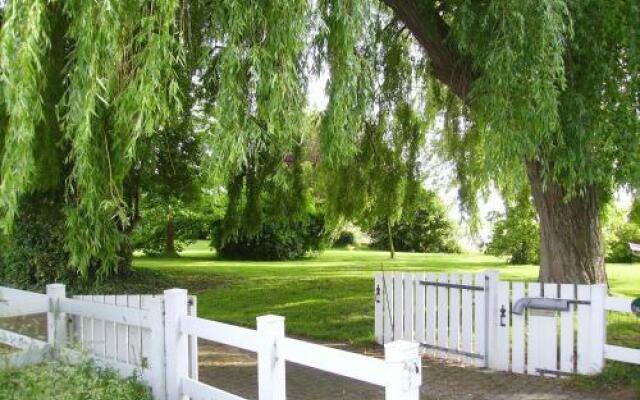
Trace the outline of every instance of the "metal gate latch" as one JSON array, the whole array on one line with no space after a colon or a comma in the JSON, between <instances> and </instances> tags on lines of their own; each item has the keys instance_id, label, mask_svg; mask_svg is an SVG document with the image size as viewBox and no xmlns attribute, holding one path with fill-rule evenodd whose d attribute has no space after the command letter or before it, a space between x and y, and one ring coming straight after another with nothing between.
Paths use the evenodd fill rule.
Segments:
<instances>
[{"instance_id":1,"label":"metal gate latch","mask_svg":"<svg viewBox=\"0 0 640 400\"><path fill-rule=\"evenodd\" d=\"M543 298L533 298L525 297L517 300L514 304L512 310L512 314L519 315L523 315L525 309L549 310L552 311L570 311L570 304L592 304L588 301L563 299Z\"/></svg>"},{"instance_id":2,"label":"metal gate latch","mask_svg":"<svg viewBox=\"0 0 640 400\"><path fill-rule=\"evenodd\" d=\"M375 297L375 301L376 303L380 303L380 286L378 285L376 286Z\"/></svg>"},{"instance_id":3,"label":"metal gate latch","mask_svg":"<svg viewBox=\"0 0 640 400\"><path fill-rule=\"evenodd\" d=\"M502 327L506 327L504 320L506 317L506 309L504 305L501 305L500 312L500 326Z\"/></svg>"}]
</instances>

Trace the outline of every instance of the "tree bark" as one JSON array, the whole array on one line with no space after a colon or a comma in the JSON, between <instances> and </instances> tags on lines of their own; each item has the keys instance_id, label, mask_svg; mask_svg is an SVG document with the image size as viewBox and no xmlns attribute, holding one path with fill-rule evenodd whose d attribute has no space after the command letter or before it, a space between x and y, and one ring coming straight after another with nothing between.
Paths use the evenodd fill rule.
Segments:
<instances>
[{"instance_id":1,"label":"tree bark","mask_svg":"<svg viewBox=\"0 0 640 400\"><path fill-rule=\"evenodd\" d=\"M170 209L167 218L167 234L165 246L165 253L168 255L172 255L176 254L175 243L175 232L174 217L174 213L172 209Z\"/></svg>"},{"instance_id":2,"label":"tree bark","mask_svg":"<svg viewBox=\"0 0 640 400\"><path fill-rule=\"evenodd\" d=\"M573 283L591 284L596 283L607 283L607 278L604 263L600 218L601 203L597 188L592 186L586 188L582 194L565 201L565 191L555 183L543 183L541 163L534 161L529 161L526 166L535 206L539 217L540 227L540 263L539 278L541 282Z\"/></svg>"}]
</instances>

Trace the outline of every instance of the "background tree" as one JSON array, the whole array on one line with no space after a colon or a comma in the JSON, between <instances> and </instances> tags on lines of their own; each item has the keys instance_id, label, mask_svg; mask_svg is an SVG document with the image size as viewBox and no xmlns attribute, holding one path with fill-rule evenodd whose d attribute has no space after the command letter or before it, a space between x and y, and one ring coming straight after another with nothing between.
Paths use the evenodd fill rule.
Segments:
<instances>
[{"instance_id":1,"label":"background tree","mask_svg":"<svg viewBox=\"0 0 640 400\"><path fill-rule=\"evenodd\" d=\"M395 250L409 252L436 253L458 253L462 251L455 238L456 234L455 227L448 218L445 208L435 193L421 189L419 193L416 207L405 211L395 225L392 237L389 236L388 224L385 219L378 220L368 232L372 240L372 247L381 249L390 250L390 242Z\"/></svg>"},{"instance_id":2,"label":"background tree","mask_svg":"<svg viewBox=\"0 0 640 400\"><path fill-rule=\"evenodd\" d=\"M617 186L639 184L639 47L640 11L635 0L571 2L560 0L506 2L461 0L307 1L251 2L221 0L213 6L206 40L215 51L218 96L209 116L217 127L206 142L227 183L243 177L242 197L256 202L257 181L274 178L268 167L295 149L304 108L304 90L311 57L329 71L328 104L321 123L322 167L339 174L344 167L369 158L384 160L385 154L362 154L363 140L369 135L392 150L396 161L386 159L385 171L419 160L410 149L424 138L409 139L400 128L406 121L422 120L436 132L441 155L453 163L465 210L473 213L478 192L495 182L502 192L530 186L541 227L540 279L547 282L605 282L600 215ZM66 240L72 263L85 272L92 259L100 260L100 271L114 271L127 204L122 199L122 186L137 153L138 139L154 132L168 116L178 87L173 67L181 52L176 14L181 9L178 0L160 0L151 7L128 0L109 8L93 2L67 1L61 11L70 24L65 36L69 53L64 73L65 95L57 110L63 117L63 142L68 148ZM37 124L42 121L42 71L50 37L47 9L57 6L58 1L10 0L1 44L4 93L8 120L3 157L0 201L7 226L19 210L19 198L32 187ZM405 202L401 184L389 181L376 187L386 187L396 205ZM370 190L364 201L348 201L372 210L385 203ZM330 203L359 198L355 196L326 196ZM401 109L410 109L416 118L399 118Z\"/></svg>"},{"instance_id":3,"label":"background tree","mask_svg":"<svg viewBox=\"0 0 640 400\"><path fill-rule=\"evenodd\" d=\"M539 260L540 239L539 232L539 226L536 214L531 201L530 194L525 190L517 196L516 200L507 205L505 215L498 215L494 222L491 239L485 251L488 254L499 256L508 256L510 264L536 264Z\"/></svg>"}]
</instances>

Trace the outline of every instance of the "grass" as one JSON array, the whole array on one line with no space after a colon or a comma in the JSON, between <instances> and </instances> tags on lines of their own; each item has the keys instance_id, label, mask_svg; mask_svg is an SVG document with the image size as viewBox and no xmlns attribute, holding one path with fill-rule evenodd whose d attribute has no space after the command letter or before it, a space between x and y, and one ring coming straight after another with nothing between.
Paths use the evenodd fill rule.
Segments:
<instances>
[{"instance_id":1,"label":"grass","mask_svg":"<svg viewBox=\"0 0 640 400\"><path fill-rule=\"evenodd\" d=\"M97 369L91 364L70 365L53 361L45 363L19 368L0 368L0 399L23 400L41 399L56 400L151 400L149 390L137 381L133 379L122 380L114 371Z\"/></svg>"},{"instance_id":2,"label":"grass","mask_svg":"<svg viewBox=\"0 0 640 400\"><path fill-rule=\"evenodd\" d=\"M510 266L502 258L473 254L450 255L446 254L397 253L395 260L389 260L388 253L370 250L329 249L317 257L285 262L250 262L218 260L205 242L199 242L185 249L181 257L171 258L136 257L134 264L141 271L152 271L166 274L172 281L198 295L198 314L202 317L250 327L255 326L255 316L271 313L286 316L287 333L317 340L347 342L357 346L370 345L373 341L373 277L375 273L384 270L443 272L475 272L490 269L500 271L502 279L532 281L537 278L537 266ZM640 265L615 264L607 266L613 293L634 298L640 296ZM637 321L630 319L613 320L611 332L622 341L635 343L640 348Z\"/></svg>"},{"instance_id":3,"label":"grass","mask_svg":"<svg viewBox=\"0 0 640 400\"><path fill-rule=\"evenodd\" d=\"M176 258L155 258L138 255L133 262L139 273L166 277L166 282L173 282L198 296L198 313L201 317L254 328L256 315L277 314L286 317L287 335L301 336L322 341L347 343L360 347L372 346L373 342L374 316L373 303L373 275L383 270L442 272L477 272L487 270L499 270L502 280L523 281L536 281L538 273L538 266L513 266L496 257L474 254L432 254L398 253L392 261L386 251L331 249L318 256L287 262L251 262L218 260L206 242L196 242ZM596 377L576 377L573 383L586 389L595 388L616 390L622 388L634 387L640 394L640 366L609 362L603 373ZM631 347L640 348L640 318L627 314L609 313L608 343ZM607 268L611 291L617 296L640 297L640 265L610 264ZM166 287L155 287L151 290L156 292Z\"/></svg>"}]
</instances>

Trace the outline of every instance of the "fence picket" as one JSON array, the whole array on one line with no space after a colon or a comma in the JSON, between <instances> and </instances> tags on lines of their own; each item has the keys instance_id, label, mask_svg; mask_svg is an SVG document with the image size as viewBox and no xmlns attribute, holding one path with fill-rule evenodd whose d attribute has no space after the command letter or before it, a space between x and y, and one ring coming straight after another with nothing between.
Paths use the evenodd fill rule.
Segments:
<instances>
[{"instance_id":1,"label":"fence picket","mask_svg":"<svg viewBox=\"0 0 640 400\"><path fill-rule=\"evenodd\" d=\"M544 336L540 342L541 347L537 350L541 353L541 368L548 371L558 371L558 311L553 311L549 312L550 316L546 316L541 319L541 325ZM546 283L544 286L544 298L558 298L558 294L559 286L554 283Z\"/></svg>"},{"instance_id":2,"label":"fence picket","mask_svg":"<svg viewBox=\"0 0 640 400\"><path fill-rule=\"evenodd\" d=\"M383 296L383 342L386 343L393 340L393 318L394 308L393 304L394 296L393 291L394 287L393 282L393 275L390 273L383 273L383 291L382 289Z\"/></svg>"},{"instance_id":3,"label":"fence picket","mask_svg":"<svg viewBox=\"0 0 640 400\"><path fill-rule=\"evenodd\" d=\"M521 315L512 315L512 355L511 370L515 373L525 373L525 312ZM514 282L512 285L512 304L515 304L517 300L525 297L525 284L522 282Z\"/></svg>"},{"instance_id":4,"label":"fence picket","mask_svg":"<svg viewBox=\"0 0 640 400\"><path fill-rule=\"evenodd\" d=\"M581 374L588 374L589 370L589 359L588 355L590 342L590 314L589 310L590 306L585 304L577 304L577 336L576 340L577 346L577 372ZM577 299L581 301L591 301L591 296L590 287L587 285L577 285Z\"/></svg>"},{"instance_id":5,"label":"fence picket","mask_svg":"<svg viewBox=\"0 0 640 400\"><path fill-rule=\"evenodd\" d=\"M129 326L129 335L128 340L129 344L128 348L129 352L128 358L130 363L137 366L141 366L141 336L140 327L134 326ZM139 309L141 308L141 295L127 295L127 306L132 308Z\"/></svg>"},{"instance_id":6,"label":"fence picket","mask_svg":"<svg viewBox=\"0 0 640 400\"><path fill-rule=\"evenodd\" d=\"M467 353L472 353L473 349L472 342L473 344L473 292L470 290L462 290L462 307L461 314L462 312L461 329L461 350ZM473 276L468 273L462 275L462 285L473 286ZM470 358L465 361L469 363L474 359Z\"/></svg>"},{"instance_id":7,"label":"fence picket","mask_svg":"<svg viewBox=\"0 0 640 400\"><path fill-rule=\"evenodd\" d=\"M510 334L510 327L511 323L510 312L510 283L506 281L499 281L497 287L497 305L500 315L497 320L496 333L496 337L493 342L494 346L493 350L494 354L494 366L497 370L504 371L508 371L509 370Z\"/></svg>"},{"instance_id":8,"label":"fence picket","mask_svg":"<svg viewBox=\"0 0 640 400\"><path fill-rule=\"evenodd\" d=\"M486 321L485 304L485 296L484 291L474 291L474 351L479 354L484 356L485 359L476 359L476 365L480 366L484 366L486 362L485 360L487 355L485 343L485 325ZM474 286L485 287L485 274L476 274L474 277Z\"/></svg>"},{"instance_id":9,"label":"fence picket","mask_svg":"<svg viewBox=\"0 0 640 400\"><path fill-rule=\"evenodd\" d=\"M574 373L574 315L575 305L569 305L569 312L561 312L560 315L560 371L570 373ZM575 285L571 284L562 284L560 287L561 293L560 297L564 299L575 300Z\"/></svg>"},{"instance_id":10,"label":"fence picket","mask_svg":"<svg viewBox=\"0 0 640 400\"><path fill-rule=\"evenodd\" d=\"M404 317L403 332L403 339L409 341L413 341L414 321L414 278L415 274L411 273L404 274L404 302L403 313Z\"/></svg>"},{"instance_id":11,"label":"fence picket","mask_svg":"<svg viewBox=\"0 0 640 400\"><path fill-rule=\"evenodd\" d=\"M109 359L115 359L117 349L116 345L116 325L114 322L106 321L104 323L105 353L105 357ZM104 298L104 304L109 304L116 305L116 297L113 295L106 295Z\"/></svg>"},{"instance_id":12,"label":"fence picket","mask_svg":"<svg viewBox=\"0 0 640 400\"><path fill-rule=\"evenodd\" d=\"M416 305L415 310L416 314L415 325L415 340L420 343L425 342L425 325L426 317L425 312L426 290L426 286L420 282L426 280L426 273L420 273L415 275L416 279L415 284L415 291Z\"/></svg>"},{"instance_id":13,"label":"fence picket","mask_svg":"<svg viewBox=\"0 0 640 400\"><path fill-rule=\"evenodd\" d=\"M400 340L403 336L403 323L404 319L403 312L403 300L404 296L403 283L403 274L399 272L395 272L393 277L394 287L394 311L392 321L393 319L393 340Z\"/></svg>"},{"instance_id":14,"label":"fence picket","mask_svg":"<svg viewBox=\"0 0 640 400\"><path fill-rule=\"evenodd\" d=\"M129 346L128 325L120 324L118 323L116 326L116 348L117 354L116 358L118 361L128 363L129 350ZM127 295L116 295L116 305L127 306Z\"/></svg>"},{"instance_id":15,"label":"fence picket","mask_svg":"<svg viewBox=\"0 0 640 400\"><path fill-rule=\"evenodd\" d=\"M437 289L438 302L437 311L437 322L438 326L437 331L437 346L443 348L448 348L448 305L449 307L448 298L448 288L439 286ZM441 273L438 278L438 283L448 283L448 274ZM444 358L449 358L447 353L443 352L440 352L440 356Z\"/></svg>"},{"instance_id":16,"label":"fence picket","mask_svg":"<svg viewBox=\"0 0 640 400\"><path fill-rule=\"evenodd\" d=\"M451 288L449 291L449 340L448 347L456 351L460 349L460 306L460 289L456 288ZM460 284L459 274L450 274L449 278L449 282L453 284ZM460 361L460 356L456 355L451 358L453 358Z\"/></svg>"},{"instance_id":17,"label":"fence picket","mask_svg":"<svg viewBox=\"0 0 640 400\"><path fill-rule=\"evenodd\" d=\"M541 354L547 349L543 340L544 337L544 324L541 318L547 318L543 316L538 316L536 311L532 310L528 310L527 331L527 374L536 374L538 369L542 367ZM528 283L528 297L541 297L541 285L538 283Z\"/></svg>"},{"instance_id":18,"label":"fence picket","mask_svg":"<svg viewBox=\"0 0 640 400\"><path fill-rule=\"evenodd\" d=\"M436 323L437 311L437 296L436 287L431 285L426 285L426 327L425 342L429 345L436 345L436 331L437 327ZM433 273L427 273L426 278L426 282L436 282L436 275ZM434 350L430 350L426 353L433 356L436 354Z\"/></svg>"}]
</instances>

